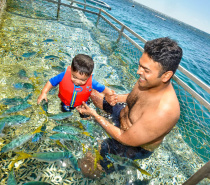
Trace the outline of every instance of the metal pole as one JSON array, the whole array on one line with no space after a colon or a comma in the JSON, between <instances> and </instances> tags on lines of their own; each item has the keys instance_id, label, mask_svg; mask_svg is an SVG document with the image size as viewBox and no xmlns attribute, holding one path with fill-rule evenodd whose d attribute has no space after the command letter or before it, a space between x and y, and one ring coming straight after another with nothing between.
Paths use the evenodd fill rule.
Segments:
<instances>
[{"instance_id":1,"label":"metal pole","mask_svg":"<svg viewBox=\"0 0 210 185\"><path fill-rule=\"evenodd\" d=\"M96 24L96 28L97 26L98 25L101 14L101 8L99 11L98 18Z\"/></svg>"},{"instance_id":2,"label":"metal pole","mask_svg":"<svg viewBox=\"0 0 210 185\"><path fill-rule=\"evenodd\" d=\"M205 178L210 178L210 161L208 162L202 167L192 176L185 182L184 181L183 185L195 185Z\"/></svg>"},{"instance_id":3,"label":"metal pole","mask_svg":"<svg viewBox=\"0 0 210 185\"><path fill-rule=\"evenodd\" d=\"M60 7L61 0L58 0L58 4L57 15L57 19L59 17Z\"/></svg>"},{"instance_id":4,"label":"metal pole","mask_svg":"<svg viewBox=\"0 0 210 185\"><path fill-rule=\"evenodd\" d=\"M118 39L117 38L117 42L119 42L121 38L122 34L122 33L124 30L125 26L123 25L121 28Z\"/></svg>"},{"instance_id":5,"label":"metal pole","mask_svg":"<svg viewBox=\"0 0 210 185\"><path fill-rule=\"evenodd\" d=\"M85 6L84 4L84 9L86 9L86 0L84 0Z\"/></svg>"}]
</instances>

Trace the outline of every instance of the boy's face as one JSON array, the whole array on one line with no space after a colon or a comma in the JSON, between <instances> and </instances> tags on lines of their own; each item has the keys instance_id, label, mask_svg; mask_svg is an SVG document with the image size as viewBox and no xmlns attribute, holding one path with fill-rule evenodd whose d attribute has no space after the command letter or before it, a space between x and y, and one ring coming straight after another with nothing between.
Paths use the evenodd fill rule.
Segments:
<instances>
[{"instance_id":1,"label":"boy's face","mask_svg":"<svg viewBox=\"0 0 210 185\"><path fill-rule=\"evenodd\" d=\"M73 83L77 86L79 86L84 85L87 81L88 79L90 77L84 74L82 75L78 72L74 72L76 71L71 70L71 79Z\"/></svg>"}]
</instances>

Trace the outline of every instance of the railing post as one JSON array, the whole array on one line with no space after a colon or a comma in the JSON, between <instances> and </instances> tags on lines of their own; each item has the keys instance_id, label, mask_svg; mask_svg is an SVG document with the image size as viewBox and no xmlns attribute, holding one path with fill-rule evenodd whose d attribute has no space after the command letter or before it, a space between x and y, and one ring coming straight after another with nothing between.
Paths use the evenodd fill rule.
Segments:
<instances>
[{"instance_id":1,"label":"railing post","mask_svg":"<svg viewBox=\"0 0 210 185\"><path fill-rule=\"evenodd\" d=\"M184 181L183 185L195 185L205 178L210 178L210 161L208 162L202 167L192 176L185 182Z\"/></svg>"},{"instance_id":2,"label":"railing post","mask_svg":"<svg viewBox=\"0 0 210 185\"><path fill-rule=\"evenodd\" d=\"M123 25L120 31L117 41L117 44L119 42L122 36L122 32L124 31L125 26Z\"/></svg>"},{"instance_id":3,"label":"railing post","mask_svg":"<svg viewBox=\"0 0 210 185\"><path fill-rule=\"evenodd\" d=\"M85 5L84 8L85 10L86 8L86 0L84 0Z\"/></svg>"},{"instance_id":4,"label":"railing post","mask_svg":"<svg viewBox=\"0 0 210 185\"><path fill-rule=\"evenodd\" d=\"M85 10L86 8L86 0L84 0L85 5L84 8Z\"/></svg>"},{"instance_id":5,"label":"railing post","mask_svg":"<svg viewBox=\"0 0 210 185\"><path fill-rule=\"evenodd\" d=\"M101 10L100 8L99 12L96 24L96 28L97 26L98 25L101 14Z\"/></svg>"},{"instance_id":6,"label":"railing post","mask_svg":"<svg viewBox=\"0 0 210 185\"><path fill-rule=\"evenodd\" d=\"M60 7L61 0L58 0L58 4L57 15L57 19L59 17Z\"/></svg>"}]
</instances>

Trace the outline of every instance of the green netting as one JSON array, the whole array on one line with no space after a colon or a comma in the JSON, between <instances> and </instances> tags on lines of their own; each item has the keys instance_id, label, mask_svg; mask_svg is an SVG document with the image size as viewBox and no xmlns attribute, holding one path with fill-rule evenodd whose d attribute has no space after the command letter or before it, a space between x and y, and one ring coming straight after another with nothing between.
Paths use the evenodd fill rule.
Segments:
<instances>
[{"instance_id":1,"label":"green netting","mask_svg":"<svg viewBox=\"0 0 210 185\"><path fill-rule=\"evenodd\" d=\"M194 151L196 154L203 158L206 162L209 160L210 156L210 127L209 129L210 121L210 112L203 106L194 98L179 85L174 81L173 80L173 85L180 103L181 109L181 114L178 123L179 130L183 137L183 138Z\"/></svg>"}]
</instances>

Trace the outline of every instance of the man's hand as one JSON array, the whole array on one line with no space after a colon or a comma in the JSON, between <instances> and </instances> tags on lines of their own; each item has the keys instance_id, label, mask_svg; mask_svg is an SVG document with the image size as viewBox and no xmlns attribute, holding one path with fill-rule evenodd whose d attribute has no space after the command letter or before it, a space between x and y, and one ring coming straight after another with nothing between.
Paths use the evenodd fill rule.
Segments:
<instances>
[{"instance_id":1,"label":"man's hand","mask_svg":"<svg viewBox=\"0 0 210 185\"><path fill-rule=\"evenodd\" d=\"M97 113L94 109L89 107L84 101L83 104L77 107L76 108L79 113L92 116L94 117L98 114Z\"/></svg>"},{"instance_id":2,"label":"man's hand","mask_svg":"<svg viewBox=\"0 0 210 185\"><path fill-rule=\"evenodd\" d=\"M118 97L114 90L111 90L110 93L106 93L105 96L105 100L112 106L113 106L117 103L118 99Z\"/></svg>"}]
</instances>

